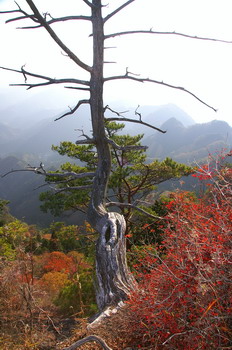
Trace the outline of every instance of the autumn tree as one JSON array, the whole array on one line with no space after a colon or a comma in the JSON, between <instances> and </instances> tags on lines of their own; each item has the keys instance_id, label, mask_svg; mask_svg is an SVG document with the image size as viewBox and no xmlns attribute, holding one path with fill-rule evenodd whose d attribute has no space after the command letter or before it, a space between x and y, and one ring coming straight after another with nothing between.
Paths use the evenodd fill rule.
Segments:
<instances>
[{"instance_id":1,"label":"autumn tree","mask_svg":"<svg viewBox=\"0 0 232 350\"><path fill-rule=\"evenodd\" d=\"M191 92L184 88L160 81L135 75L127 69L125 73L121 75L105 76L103 68L105 63L104 52L107 46L107 41L111 38L131 34L135 35L140 33L152 35L163 34L152 30L153 29L110 33L105 33L105 25L126 8L132 5L135 0L123 1L121 5L114 5L112 0L106 9L102 0L82 0L88 11L88 15L73 15L57 18L48 13L42 13L38 9L34 0L24 0L30 10L24 10L19 4L16 10L1 11L5 14L15 15L15 17L8 19L7 22L31 20L31 26L26 25L22 28L44 29L71 61L88 76L88 79L66 78L56 78L28 71L23 67L19 70L11 68L0 67L10 71L21 74L25 81L22 85L30 89L37 87L59 84L69 84L69 88L86 91L86 98L79 100L74 108L63 114L60 118L74 114L81 105L89 105L92 125L92 135L83 134L83 138L77 141L76 145L95 145L97 166L92 172L68 172L73 179L88 178L88 184L76 188L80 191L87 188L91 188L91 194L88 206L87 215L88 221L99 234L96 249L96 272L98 284L97 293L97 301L100 311L111 304L115 305L126 299L131 289L135 289L135 282L128 269L126 261L125 244L125 232L126 228L124 216L115 211L111 211L107 208L106 200L110 175L112 167L112 159L111 150L123 150L135 149L134 145L120 146L114 140L106 135L106 111L109 107L103 102L103 89L105 84L117 80L156 84L180 90L191 95L209 107L212 108ZM92 64L90 65L81 60L79 55L66 45L53 29L56 24L64 21L88 21L92 27L90 35L93 43L92 50ZM113 113L114 121L145 124L141 115L131 118L127 118L119 113ZM48 175L42 165L26 169L44 175ZM67 177L67 171L59 175L60 179ZM166 132L151 125L146 125L160 132ZM164 34L183 35L180 33L169 33ZM195 39L201 38L191 37Z\"/></svg>"}]
</instances>

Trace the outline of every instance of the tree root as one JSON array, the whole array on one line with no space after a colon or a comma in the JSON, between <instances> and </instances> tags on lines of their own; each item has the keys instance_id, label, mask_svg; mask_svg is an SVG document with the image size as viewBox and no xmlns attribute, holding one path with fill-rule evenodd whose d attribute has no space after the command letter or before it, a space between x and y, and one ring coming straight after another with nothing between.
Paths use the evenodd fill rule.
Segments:
<instances>
[{"instance_id":1,"label":"tree root","mask_svg":"<svg viewBox=\"0 0 232 350\"><path fill-rule=\"evenodd\" d=\"M91 335L86 337L82 339L81 339L74 343L70 346L66 348L62 349L65 350L74 350L81 346L82 345L88 342L94 341L101 345L104 350L111 350L113 349L109 347L103 339L95 335Z\"/></svg>"}]
</instances>

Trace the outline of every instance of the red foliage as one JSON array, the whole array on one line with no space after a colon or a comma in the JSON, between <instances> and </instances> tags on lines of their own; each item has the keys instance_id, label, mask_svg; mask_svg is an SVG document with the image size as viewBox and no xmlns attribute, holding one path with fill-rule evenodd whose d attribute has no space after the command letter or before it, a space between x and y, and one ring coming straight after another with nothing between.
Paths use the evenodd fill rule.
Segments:
<instances>
[{"instance_id":1,"label":"red foliage","mask_svg":"<svg viewBox=\"0 0 232 350\"><path fill-rule=\"evenodd\" d=\"M50 272L52 271L56 272L60 272L71 273L72 274L76 272L77 268L76 264L72 258L63 253L58 251L55 251L51 253L46 253L44 259L43 268L46 272Z\"/></svg>"},{"instance_id":2,"label":"red foliage","mask_svg":"<svg viewBox=\"0 0 232 350\"><path fill-rule=\"evenodd\" d=\"M148 254L142 262L142 266L148 266L152 267L149 273L145 274L140 285L140 289L131 296L130 305L133 311L132 326L140 336L141 346L150 346L155 349L188 350L207 349L222 349L232 345L229 339L231 335L231 324L228 319L231 314L232 291L231 282L231 259L232 205L232 190L231 186L232 168L215 169L209 173L209 167L202 167L199 175L200 179L210 179L211 184L206 195L199 200L195 200L186 191L173 195L173 200L168 205L169 213L166 218L168 223L163 244L165 254Z\"/></svg>"}]
</instances>

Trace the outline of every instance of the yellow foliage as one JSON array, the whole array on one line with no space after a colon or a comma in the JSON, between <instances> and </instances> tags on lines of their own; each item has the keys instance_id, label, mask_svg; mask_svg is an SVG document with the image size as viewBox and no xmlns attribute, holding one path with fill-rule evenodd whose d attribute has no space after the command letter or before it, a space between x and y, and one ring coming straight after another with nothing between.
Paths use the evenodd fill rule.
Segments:
<instances>
[{"instance_id":1,"label":"yellow foliage","mask_svg":"<svg viewBox=\"0 0 232 350\"><path fill-rule=\"evenodd\" d=\"M62 288L67 284L69 280L67 274L62 272L52 271L54 272L49 272L44 274L41 279L40 282L43 287L49 295L53 298L57 296Z\"/></svg>"}]
</instances>

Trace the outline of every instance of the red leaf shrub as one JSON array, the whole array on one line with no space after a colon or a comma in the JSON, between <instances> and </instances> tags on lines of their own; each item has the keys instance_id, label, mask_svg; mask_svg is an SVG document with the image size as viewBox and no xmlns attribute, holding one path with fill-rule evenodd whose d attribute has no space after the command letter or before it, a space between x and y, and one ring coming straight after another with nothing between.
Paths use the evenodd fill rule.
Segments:
<instances>
[{"instance_id":1,"label":"red leaf shrub","mask_svg":"<svg viewBox=\"0 0 232 350\"><path fill-rule=\"evenodd\" d=\"M76 264L73 259L62 252L56 251L53 252L44 254L43 267L44 271L47 272L61 272L68 273L72 274L76 272L77 268Z\"/></svg>"},{"instance_id":2,"label":"red leaf shrub","mask_svg":"<svg viewBox=\"0 0 232 350\"><path fill-rule=\"evenodd\" d=\"M203 198L196 200L188 192L180 192L173 195L173 199L168 205L169 213L166 218L168 224L165 230L165 236L162 246L164 254L147 253L141 264L151 267L150 272L144 275L139 290L134 292L129 303L133 312L131 327L135 330L141 345L150 349L187 350L208 349L229 349L232 344L229 339L231 335L231 303L232 299L231 276L231 245L232 219L232 190L231 186L232 170L229 166L221 168L217 166L214 170L209 172L207 167L201 167L199 173L200 179L210 180L208 190Z\"/></svg>"}]
</instances>

